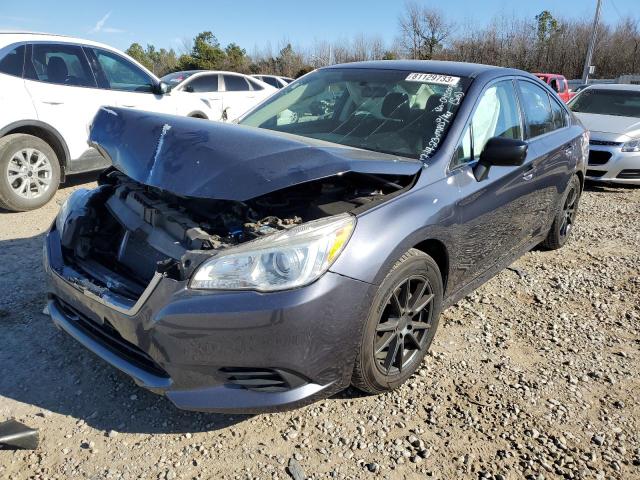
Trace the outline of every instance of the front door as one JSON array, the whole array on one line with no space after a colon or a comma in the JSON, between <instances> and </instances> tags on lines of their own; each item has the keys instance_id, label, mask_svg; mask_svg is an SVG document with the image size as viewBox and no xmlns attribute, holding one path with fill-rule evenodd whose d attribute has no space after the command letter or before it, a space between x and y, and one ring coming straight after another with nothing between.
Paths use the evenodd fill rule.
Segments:
<instances>
[{"instance_id":1,"label":"front door","mask_svg":"<svg viewBox=\"0 0 640 480\"><path fill-rule=\"evenodd\" d=\"M111 93L108 95L116 106L162 113L177 114L176 103L164 95L154 93L156 80L135 64L122 56L110 51L98 48L85 47L89 57L95 59L94 64L98 85Z\"/></svg>"},{"instance_id":2,"label":"front door","mask_svg":"<svg viewBox=\"0 0 640 480\"><path fill-rule=\"evenodd\" d=\"M219 75L215 73L197 75L189 79L180 89L175 91L171 94L180 105L184 105L185 111L180 113L187 115L192 115L202 110L208 119L218 121L222 120L223 112L223 107L222 94L219 87Z\"/></svg>"},{"instance_id":3,"label":"front door","mask_svg":"<svg viewBox=\"0 0 640 480\"><path fill-rule=\"evenodd\" d=\"M537 222L539 194L532 186L535 180L539 152L535 145L530 145L526 159L521 166L492 166L486 179L477 182L473 174L473 170L487 141L493 137L524 139L523 119L518 103L515 86L513 80L502 80L487 87L481 96L458 147L451 168L452 182L457 185L460 200L456 203L455 251L450 254L469 260L454 271L450 280L453 289L461 288L467 283L465 279L471 281L498 264L502 265L531 240L532 225Z\"/></svg>"}]
</instances>

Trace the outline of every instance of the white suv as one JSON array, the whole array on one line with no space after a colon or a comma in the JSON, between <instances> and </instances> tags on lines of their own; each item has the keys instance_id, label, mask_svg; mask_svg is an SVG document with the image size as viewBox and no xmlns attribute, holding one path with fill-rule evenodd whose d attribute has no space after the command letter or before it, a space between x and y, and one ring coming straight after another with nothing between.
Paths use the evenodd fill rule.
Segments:
<instances>
[{"instance_id":1,"label":"white suv","mask_svg":"<svg viewBox=\"0 0 640 480\"><path fill-rule=\"evenodd\" d=\"M196 99L172 98L166 94L168 87L141 65L121 52L103 44L61 36L40 34L0 32L0 207L16 211L35 209L49 201L66 175L102 169L107 166L104 159L87 144L88 130L94 116L100 107L109 105L182 115L196 114L197 110Z\"/></svg>"},{"instance_id":2,"label":"white suv","mask_svg":"<svg viewBox=\"0 0 640 480\"><path fill-rule=\"evenodd\" d=\"M246 75L232 72L201 70L173 72L161 78L171 89L171 94L177 99L200 99L199 112L192 115L201 118L223 121L233 121L277 91L273 86Z\"/></svg>"}]
</instances>

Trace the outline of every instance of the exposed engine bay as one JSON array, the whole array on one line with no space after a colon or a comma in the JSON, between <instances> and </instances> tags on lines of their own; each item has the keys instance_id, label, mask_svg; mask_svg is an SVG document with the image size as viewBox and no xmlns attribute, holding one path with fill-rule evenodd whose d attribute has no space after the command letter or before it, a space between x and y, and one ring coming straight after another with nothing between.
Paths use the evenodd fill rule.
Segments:
<instances>
[{"instance_id":1,"label":"exposed engine bay","mask_svg":"<svg viewBox=\"0 0 640 480\"><path fill-rule=\"evenodd\" d=\"M136 182L116 169L109 169L99 178L99 188L92 193L84 208L77 210L67 220L61 240L64 258L102 288L108 288L127 298L136 299L157 272L178 280L185 280L199 264L214 253L315 219L347 212L358 212L411 186L416 176L375 175L351 172L288 187L244 202L184 197Z\"/></svg>"}]
</instances>

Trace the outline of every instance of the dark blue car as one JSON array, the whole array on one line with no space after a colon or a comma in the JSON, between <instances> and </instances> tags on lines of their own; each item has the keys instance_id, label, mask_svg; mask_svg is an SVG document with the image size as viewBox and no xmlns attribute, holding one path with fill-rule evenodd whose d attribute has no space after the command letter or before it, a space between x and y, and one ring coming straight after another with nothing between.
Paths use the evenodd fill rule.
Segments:
<instances>
[{"instance_id":1,"label":"dark blue car","mask_svg":"<svg viewBox=\"0 0 640 480\"><path fill-rule=\"evenodd\" d=\"M566 242L574 223L584 177L589 135L553 91L525 72L481 65L439 62L399 62L352 63L318 70L289 85L232 125L117 108L103 108L94 119L89 141L112 165L100 178L97 190L75 192L66 202L46 238L45 251L50 315L60 328L144 387L165 395L179 408L208 411L269 411L300 406L353 385L373 394L400 386L418 368L433 339L442 309L458 301L533 247L559 248Z\"/></svg>"}]
</instances>

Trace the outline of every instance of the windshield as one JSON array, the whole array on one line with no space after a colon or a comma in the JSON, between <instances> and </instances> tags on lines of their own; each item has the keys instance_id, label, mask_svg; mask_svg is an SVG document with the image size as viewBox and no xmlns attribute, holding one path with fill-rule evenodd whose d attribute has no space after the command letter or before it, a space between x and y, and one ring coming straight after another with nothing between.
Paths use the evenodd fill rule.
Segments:
<instances>
[{"instance_id":1,"label":"windshield","mask_svg":"<svg viewBox=\"0 0 640 480\"><path fill-rule=\"evenodd\" d=\"M580 93L569 105L570 109L575 112L640 118L640 91L604 89L587 89Z\"/></svg>"},{"instance_id":2,"label":"windshield","mask_svg":"<svg viewBox=\"0 0 640 480\"><path fill-rule=\"evenodd\" d=\"M414 158L424 158L433 155L448 131L471 80L467 78L406 71L349 68L319 70L300 79L286 87L240 120L240 124L285 132L355 147Z\"/></svg>"},{"instance_id":3,"label":"windshield","mask_svg":"<svg viewBox=\"0 0 640 480\"><path fill-rule=\"evenodd\" d=\"M170 89L174 87L196 73L199 73L196 71L184 71L178 72L171 73L161 77L161 81L162 81L169 85Z\"/></svg>"}]
</instances>

